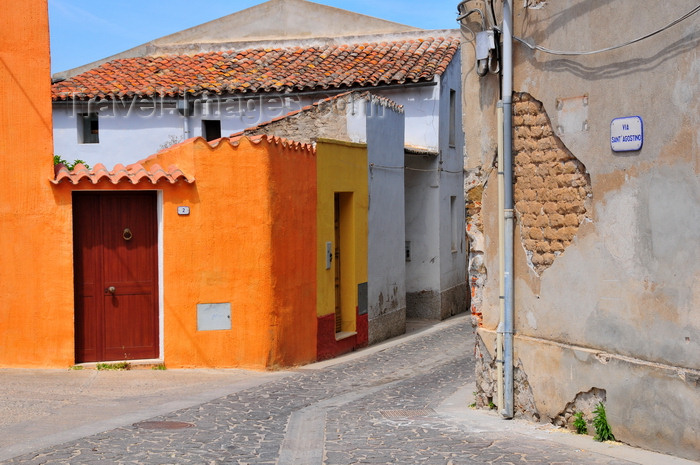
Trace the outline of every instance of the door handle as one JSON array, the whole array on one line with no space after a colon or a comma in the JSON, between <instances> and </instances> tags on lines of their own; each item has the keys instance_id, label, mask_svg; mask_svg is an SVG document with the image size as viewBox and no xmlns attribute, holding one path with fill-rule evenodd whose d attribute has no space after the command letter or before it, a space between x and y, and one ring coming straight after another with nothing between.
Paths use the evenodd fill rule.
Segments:
<instances>
[{"instance_id":1,"label":"door handle","mask_svg":"<svg viewBox=\"0 0 700 465\"><path fill-rule=\"evenodd\" d=\"M111 286L105 289L105 291L109 293L114 295L116 291L116 288L113 286Z\"/></svg>"}]
</instances>

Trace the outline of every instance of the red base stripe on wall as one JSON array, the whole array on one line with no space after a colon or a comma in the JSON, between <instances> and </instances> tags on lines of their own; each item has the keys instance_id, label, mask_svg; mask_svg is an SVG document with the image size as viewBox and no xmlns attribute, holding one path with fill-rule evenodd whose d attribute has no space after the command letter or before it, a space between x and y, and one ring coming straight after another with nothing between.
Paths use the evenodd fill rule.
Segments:
<instances>
[{"instance_id":1,"label":"red base stripe on wall","mask_svg":"<svg viewBox=\"0 0 700 465\"><path fill-rule=\"evenodd\" d=\"M368 314L356 315L356 324L357 334L340 340L335 340L335 314L330 314L317 318L318 331L317 342L317 361L329 359L368 345Z\"/></svg>"}]
</instances>

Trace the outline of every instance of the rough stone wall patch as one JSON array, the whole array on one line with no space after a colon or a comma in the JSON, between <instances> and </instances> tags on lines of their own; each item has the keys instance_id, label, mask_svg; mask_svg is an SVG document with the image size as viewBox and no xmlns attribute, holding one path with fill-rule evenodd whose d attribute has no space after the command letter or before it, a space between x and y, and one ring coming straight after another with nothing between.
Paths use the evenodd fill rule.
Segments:
<instances>
[{"instance_id":1,"label":"rough stone wall patch","mask_svg":"<svg viewBox=\"0 0 700 465\"><path fill-rule=\"evenodd\" d=\"M476 324L480 326L482 318L481 306L483 299L483 289L486 283L487 275L487 270L484 262L485 240L482 213L482 197L489 178L495 168L495 159L491 167L484 169L480 167L465 172L465 200L466 231L468 242L468 267L467 271L469 290L470 309Z\"/></svg>"},{"instance_id":2,"label":"rough stone wall patch","mask_svg":"<svg viewBox=\"0 0 700 465\"><path fill-rule=\"evenodd\" d=\"M550 120L541 103L526 93L515 93L513 100L514 200L522 244L525 249L529 264L539 275L550 266L554 261L573 241L582 222L590 220L589 200L592 194L590 178L584 165L571 153L554 133Z\"/></svg>"}]
</instances>

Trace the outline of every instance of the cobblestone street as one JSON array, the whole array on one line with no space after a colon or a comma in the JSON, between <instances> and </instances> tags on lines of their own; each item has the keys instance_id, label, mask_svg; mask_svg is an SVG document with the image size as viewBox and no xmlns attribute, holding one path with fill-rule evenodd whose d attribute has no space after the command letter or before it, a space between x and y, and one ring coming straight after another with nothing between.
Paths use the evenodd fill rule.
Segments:
<instances>
[{"instance_id":1,"label":"cobblestone street","mask_svg":"<svg viewBox=\"0 0 700 465\"><path fill-rule=\"evenodd\" d=\"M271 464L336 465L359 464L611 464L642 463L549 439L547 435L567 437L568 433L541 430L537 424L500 420L492 413L470 410L466 404L474 399L470 391L474 375L473 330L467 318L460 317L436 330L420 333L377 350L357 354L346 361L323 363L297 369L293 374L193 407L150 419L149 423L135 423L13 458L3 463L12 464ZM592 438L576 438L592 445Z\"/></svg>"}]
</instances>

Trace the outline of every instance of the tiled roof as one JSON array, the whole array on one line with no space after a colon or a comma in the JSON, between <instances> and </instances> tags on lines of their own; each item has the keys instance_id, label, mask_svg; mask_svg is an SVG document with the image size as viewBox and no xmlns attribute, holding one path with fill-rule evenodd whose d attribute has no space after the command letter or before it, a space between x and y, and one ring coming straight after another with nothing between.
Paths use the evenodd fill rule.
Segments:
<instances>
[{"instance_id":1,"label":"tiled roof","mask_svg":"<svg viewBox=\"0 0 700 465\"><path fill-rule=\"evenodd\" d=\"M53 100L103 98L109 99L154 96L198 95L206 92L220 94L234 93L279 92L344 88L425 82L443 73L459 47L459 37L422 38L389 42L272 49L252 49L236 51L202 53L195 55L178 55L117 59L52 86Z\"/></svg>"},{"instance_id":2,"label":"tiled roof","mask_svg":"<svg viewBox=\"0 0 700 465\"><path fill-rule=\"evenodd\" d=\"M118 184L129 182L134 185L143 182L154 184L161 182L167 182L173 184L182 180L192 184L195 180L194 175L189 175L174 165L170 165L167 170L161 167L159 156L167 152L178 150L178 147L199 142L209 145L212 149L216 149L219 145L227 143L237 147L244 136L253 144L265 143L269 145L280 145L291 151L304 152L315 154L315 149L312 145L272 135L264 135L246 136L240 135L229 138L225 137L209 142L200 137L192 138L174 145L135 163L125 166L119 163L111 170L107 170L103 164L97 164L90 170L81 162L70 171L64 165L57 170L55 178L50 180L54 185L65 181L76 185L84 181L96 184L102 181Z\"/></svg>"},{"instance_id":3,"label":"tiled roof","mask_svg":"<svg viewBox=\"0 0 700 465\"><path fill-rule=\"evenodd\" d=\"M190 178L175 166L170 166L167 170L156 164L150 165L148 168L139 162L125 166L118 164L110 171L106 169L104 165L98 164L89 170L82 164L76 165L73 170L68 170L65 166L60 168L52 182L56 184L66 181L75 185L83 181L88 181L95 185L101 181L106 181L115 184L126 182L133 184L137 184L141 182L149 182L153 184L166 181L173 184L182 179L189 183L194 182L194 178Z\"/></svg>"},{"instance_id":4,"label":"tiled roof","mask_svg":"<svg viewBox=\"0 0 700 465\"><path fill-rule=\"evenodd\" d=\"M217 140L222 142L225 141L236 147L244 137L250 141L253 144L257 145L263 143L263 142L270 146L275 145L284 147L286 150L298 152L307 152L308 154L315 155L316 151L315 147L311 144L296 141L291 139L268 134L249 135L239 134ZM210 145L215 142L213 140Z\"/></svg>"}]
</instances>

